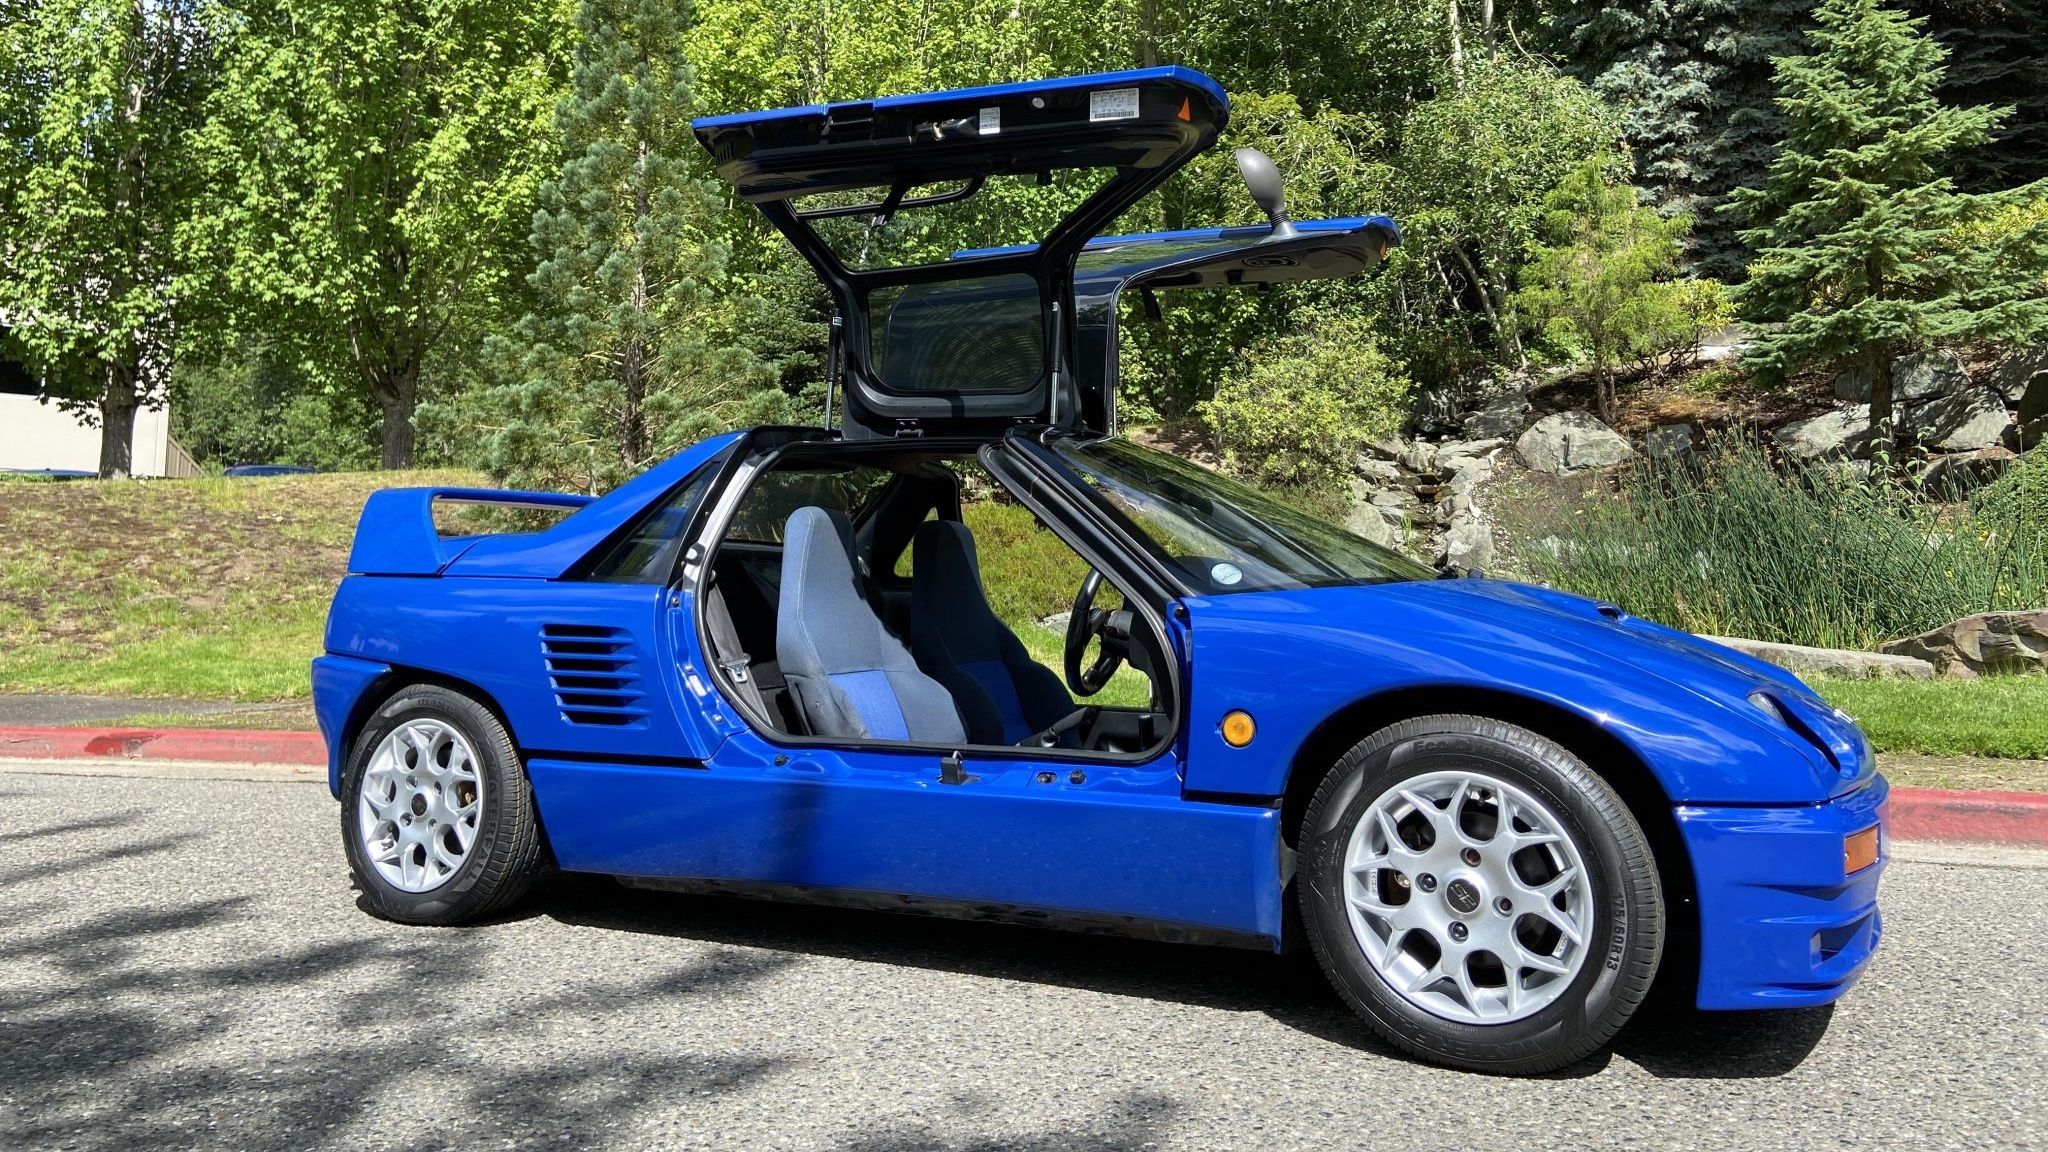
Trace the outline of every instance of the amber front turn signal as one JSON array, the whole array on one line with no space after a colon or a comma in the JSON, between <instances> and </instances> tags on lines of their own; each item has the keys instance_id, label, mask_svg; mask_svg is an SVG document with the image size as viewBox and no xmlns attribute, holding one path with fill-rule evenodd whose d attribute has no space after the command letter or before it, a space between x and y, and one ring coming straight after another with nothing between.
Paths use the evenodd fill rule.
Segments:
<instances>
[{"instance_id":1,"label":"amber front turn signal","mask_svg":"<svg viewBox=\"0 0 2048 1152\"><path fill-rule=\"evenodd\" d=\"M1255 734L1255 725L1253 719L1247 712L1237 710L1226 714L1222 721L1221 732L1226 743L1233 747L1241 748L1250 743Z\"/></svg>"},{"instance_id":2,"label":"amber front turn signal","mask_svg":"<svg viewBox=\"0 0 2048 1152\"><path fill-rule=\"evenodd\" d=\"M1845 874L1853 874L1876 863L1879 855L1880 826L1875 825L1845 837L1844 845L1845 865Z\"/></svg>"}]
</instances>

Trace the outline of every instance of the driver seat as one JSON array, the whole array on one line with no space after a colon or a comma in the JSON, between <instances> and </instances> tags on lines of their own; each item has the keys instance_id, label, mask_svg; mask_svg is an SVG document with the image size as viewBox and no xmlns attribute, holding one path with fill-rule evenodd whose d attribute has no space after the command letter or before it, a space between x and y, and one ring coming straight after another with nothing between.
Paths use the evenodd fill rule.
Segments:
<instances>
[{"instance_id":1,"label":"driver seat","mask_svg":"<svg viewBox=\"0 0 2048 1152\"><path fill-rule=\"evenodd\" d=\"M1076 706L1056 675L1032 659L1017 636L996 616L985 598L974 540L964 523L933 519L918 525L913 538L910 642L920 668L950 691L971 743L1010 746L1047 729L1074 712ZM1061 746L1078 746L1077 734L1070 730L1060 737Z\"/></svg>"}]
</instances>

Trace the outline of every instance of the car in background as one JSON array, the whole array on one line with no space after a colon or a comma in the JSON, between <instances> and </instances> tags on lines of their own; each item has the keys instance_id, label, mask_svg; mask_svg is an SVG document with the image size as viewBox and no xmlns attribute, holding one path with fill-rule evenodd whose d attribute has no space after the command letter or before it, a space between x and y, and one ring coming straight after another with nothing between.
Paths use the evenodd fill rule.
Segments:
<instances>
[{"instance_id":1,"label":"car in background","mask_svg":"<svg viewBox=\"0 0 2048 1152\"><path fill-rule=\"evenodd\" d=\"M1265 225L1102 237L1112 223L1219 138L1229 101L1207 76L1160 68L702 119L694 127L721 175L801 251L833 300L826 426L749 428L696 443L603 496L429 488L379 491L367 501L312 678L345 851L368 908L395 921L447 926L494 914L519 899L544 862L638 886L932 913L1270 950L1307 947L1360 1018L1405 1051L1458 1067L1526 1075L1566 1066L1608 1044L1660 979L1705 1010L1828 1004L1853 984L1878 946L1886 786L1857 727L1786 672L1596 602L1539 587L1439 573L1231 479L1117 435L1118 302L1125 293L1244 287L1369 272L1401 237L1385 216L1296 223L1264 156L1238 157ZM1009 553L1015 538L1052 541L1075 590L1059 637L1017 616L1019 573L1045 578L1053 552ZM565 512L540 531L443 536L434 507L459 501ZM981 229L990 246L951 251L936 219Z\"/></svg>"}]
</instances>

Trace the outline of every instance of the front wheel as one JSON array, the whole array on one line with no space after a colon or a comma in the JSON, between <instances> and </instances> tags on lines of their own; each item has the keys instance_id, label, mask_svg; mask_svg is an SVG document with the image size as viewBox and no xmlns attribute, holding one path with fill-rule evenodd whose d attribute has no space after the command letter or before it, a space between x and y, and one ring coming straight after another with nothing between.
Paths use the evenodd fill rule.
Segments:
<instances>
[{"instance_id":1,"label":"front wheel","mask_svg":"<svg viewBox=\"0 0 2048 1152\"><path fill-rule=\"evenodd\" d=\"M368 719L352 744L343 777L341 830L351 869L371 911L386 918L411 924L453 925L496 911L524 894L540 865L540 832L520 759L508 732L490 710L465 695L431 684L401 688Z\"/></svg>"},{"instance_id":2,"label":"front wheel","mask_svg":"<svg viewBox=\"0 0 2048 1152\"><path fill-rule=\"evenodd\" d=\"M1356 745L1327 772L1304 815L1297 887L1308 938L1336 989L1375 1030L1408 1052L1448 1065L1486 1072L1534 1074L1573 1064L1604 1046L1640 1004L1652 983L1662 948L1663 906L1654 859L1638 823L1611 787L1562 746L1524 728L1478 716L1438 715L1395 723Z\"/></svg>"}]
</instances>

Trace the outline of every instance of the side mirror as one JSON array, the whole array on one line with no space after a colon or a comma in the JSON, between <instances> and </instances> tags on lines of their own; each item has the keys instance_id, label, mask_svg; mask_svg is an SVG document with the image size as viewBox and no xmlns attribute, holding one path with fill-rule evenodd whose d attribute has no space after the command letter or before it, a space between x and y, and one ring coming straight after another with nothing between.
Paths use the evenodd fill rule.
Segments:
<instances>
[{"instance_id":1,"label":"side mirror","mask_svg":"<svg viewBox=\"0 0 2048 1152\"><path fill-rule=\"evenodd\" d=\"M1253 200L1268 217L1273 230L1268 240L1290 239L1295 233L1294 225L1286 213L1284 199L1284 181L1276 165L1267 155L1256 149L1247 147L1236 149L1234 156L1242 177Z\"/></svg>"}]
</instances>

